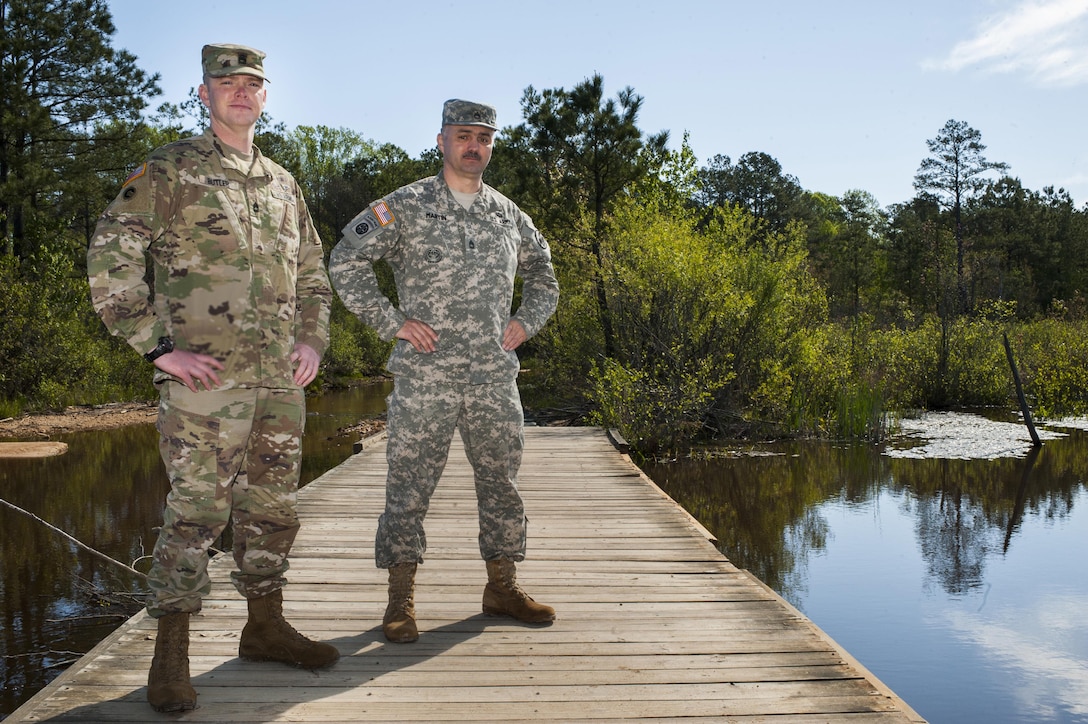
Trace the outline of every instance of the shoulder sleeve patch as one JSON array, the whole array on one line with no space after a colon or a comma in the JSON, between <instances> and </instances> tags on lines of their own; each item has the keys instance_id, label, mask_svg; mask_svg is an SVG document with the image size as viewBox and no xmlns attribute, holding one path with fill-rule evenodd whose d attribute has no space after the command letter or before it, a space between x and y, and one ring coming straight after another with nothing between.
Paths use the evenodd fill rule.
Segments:
<instances>
[{"instance_id":1,"label":"shoulder sleeve patch","mask_svg":"<svg viewBox=\"0 0 1088 724\"><path fill-rule=\"evenodd\" d=\"M135 169L127 178L122 185L122 188L144 175L146 171L147 166L146 162Z\"/></svg>"},{"instance_id":2,"label":"shoulder sleeve patch","mask_svg":"<svg viewBox=\"0 0 1088 724\"><path fill-rule=\"evenodd\" d=\"M378 201L356 216L343 230L344 236L351 237L360 240L370 237L376 234L395 220L393 215L385 201Z\"/></svg>"},{"instance_id":3,"label":"shoulder sleeve patch","mask_svg":"<svg viewBox=\"0 0 1088 724\"><path fill-rule=\"evenodd\" d=\"M375 214L380 225L384 227L394 220L393 216L385 201L379 201L371 207Z\"/></svg>"}]
</instances>

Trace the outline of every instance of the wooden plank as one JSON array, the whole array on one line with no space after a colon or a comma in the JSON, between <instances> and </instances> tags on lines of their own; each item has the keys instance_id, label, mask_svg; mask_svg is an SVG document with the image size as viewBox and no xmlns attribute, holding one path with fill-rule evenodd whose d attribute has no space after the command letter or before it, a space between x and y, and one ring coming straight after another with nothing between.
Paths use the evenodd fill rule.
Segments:
<instances>
[{"instance_id":1,"label":"wooden plank","mask_svg":"<svg viewBox=\"0 0 1088 724\"><path fill-rule=\"evenodd\" d=\"M519 581L533 596L558 608L555 624L535 627L481 614L480 601L486 576L477 545L477 514L470 470L458 440L432 503L427 523L429 550L417 577L416 605L422 637L414 644L389 644L381 634L387 573L373 566L373 535L384 500L384 439L358 445L359 453L299 492L302 529L293 553L284 610L299 631L336 645L343 656L336 666L318 673L240 661L235 655L247 608L229 583L230 557L221 555L212 564L214 590L192 622L191 669L201 708L181 715L157 716L147 707L145 683L153 647L154 623L144 613L135 616L6 721L120 722L177 719L188 721L580 721L689 719L794 722L922 722L913 710L788 603L720 554L707 531L654 485L595 428L529 428L520 484L530 522L529 559L519 565Z\"/></svg>"}]
</instances>

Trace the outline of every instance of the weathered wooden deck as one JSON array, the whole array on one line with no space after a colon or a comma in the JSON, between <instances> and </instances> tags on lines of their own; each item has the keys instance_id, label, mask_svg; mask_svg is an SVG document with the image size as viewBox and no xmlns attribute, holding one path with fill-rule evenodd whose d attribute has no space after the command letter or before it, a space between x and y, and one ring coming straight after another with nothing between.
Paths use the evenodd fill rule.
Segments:
<instances>
[{"instance_id":1,"label":"weathered wooden deck","mask_svg":"<svg viewBox=\"0 0 1088 724\"><path fill-rule=\"evenodd\" d=\"M544 628L481 615L480 600L486 575L478 554L476 508L469 467L457 439L428 517L429 552L417 578L416 606L422 636L415 644L388 644L379 630L385 601L385 571L374 568L372 548L376 519L384 503L385 447L381 438L300 491L303 528L294 550L285 607L289 620L302 632L337 645L343 657L332 669L314 672L235 658L246 606L228 582L229 555L213 562L214 591L192 623L191 667L200 707L184 714L156 715L145 702L145 684L153 648L154 623L141 612L10 717L9 722L44 721L112 722L170 720L211 722L512 721L694 720L801 722L921 722L917 714L800 613L717 551L706 532L650 481L596 429L529 428L520 483L530 520L530 558L519 566L519 581L534 597L557 607L558 621Z\"/></svg>"}]
</instances>

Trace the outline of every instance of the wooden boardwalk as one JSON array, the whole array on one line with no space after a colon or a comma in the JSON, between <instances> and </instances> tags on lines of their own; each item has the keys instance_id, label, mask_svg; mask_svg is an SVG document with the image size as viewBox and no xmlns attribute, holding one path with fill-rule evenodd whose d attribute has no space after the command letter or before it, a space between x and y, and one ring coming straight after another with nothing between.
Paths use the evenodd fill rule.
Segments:
<instances>
[{"instance_id":1,"label":"wooden boardwalk","mask_svg":"<svg viewBox=\"0 0 1088 724\"><path fill-rule=\"evenodd\" d=\"M417 578L416 606L422 637L414 644L388 644L381 635L387 576L372 565L375 522L384 502L385 440L380 438L299 492L303 527L295 548L285 596L287 617L301 632L336 644L343 656L333 668L313 672L235 658L247 607L228 582L228 556L213 562L213 592L192 622L191 667L200 707L184 714L156 715L146 703L146 679L153 648L154 622L141 612L8 718L8 722L38 721L121 722L169 720L203 722L522 721L693 720L781 722L922 722L914 711L789 604L720 554L705 531L610 444L603 430L591 428L528 428L520 483L530 520L529 559L519 566L519 581L533 597L557 607L558 621L538 628L481 614L480 601L486 574L477 550L477 516L470 469L457 439L428 517L429 552Z\"/></svg>"}]
</instances>

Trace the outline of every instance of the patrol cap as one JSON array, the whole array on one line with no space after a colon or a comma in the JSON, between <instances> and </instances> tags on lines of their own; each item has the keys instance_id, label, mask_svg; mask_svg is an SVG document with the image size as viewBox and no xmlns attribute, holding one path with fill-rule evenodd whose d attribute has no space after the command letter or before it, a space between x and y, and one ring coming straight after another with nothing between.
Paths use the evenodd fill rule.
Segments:
<instances>
[{"instance_id":1,"label":"patrol cap","mask_svg":"<svg viewBox=\"0 0 1088 724\"><path fill-rule=\"evenodd\" d=\"M459 125L482 126L497 130L495 108L489 105L458 99L451 99L446 101L443 108L442 125Z\"/></svg>"},{"instance_id":2,"label":"patrol cap","mask_svg":"<svg viewBox=\"0 0 1088 724\"><path fill-rule=\"evenodd\" d=\"M206 76L214 78L238 74L246 74L267 80L263 66L263 61L267 54L262 51L238 44L210 44L204 46L202 50L202 63L203 71Z\"/></svg>"}]
</instances>

